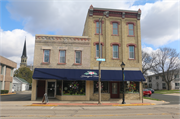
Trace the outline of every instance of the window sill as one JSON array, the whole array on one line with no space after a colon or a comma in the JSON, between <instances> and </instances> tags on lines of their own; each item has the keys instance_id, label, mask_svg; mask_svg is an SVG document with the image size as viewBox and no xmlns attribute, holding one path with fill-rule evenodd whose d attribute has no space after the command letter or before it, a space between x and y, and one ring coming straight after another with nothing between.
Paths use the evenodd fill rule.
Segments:
<instances>
[{"instance_id":1,"label":"window sill","mask_svg":"<svg viewBox=\"0 0 180 119\"><path fill-rule=\"evenodd\" d=\"M66 65L66 63L57 63L57 65Z\"/></svg>"},{"instance_id":2,"label":"window sill","mask_svg":"<svg viewBox=\"0 0 180 119\"><path fill-rule=\"evenodd\" d=\"M94 35L99 35L99 33L95 33ZM101 35L103 35L102 32Z\"/></svg>"},{"instance_id":3,"label":"window sill","mask_svg":"<svg viewBox=\"0 0 180 119\"><path fill-rule=\"evenodd\" d=\"M137 60L135 59L127 59L130 60Z\"/></svg>"},{"instance_id":4,"label":"window sill","mask_svg":"<svg viewBox=\"0 0 180 119\"><path fill-rule=\"evenodd\" d=\"M83 64L75 63L73 65L79 66L77 65L81 65Z\"/></svg>"},{"instance_id":5,"label":"window sill","mask_svg":"<svg viewBox=\"0 0 180 119\"><path fill-rule=\"evenodd\" d=\"M112 58L112 60L119 60L119 58Z\"/></svg>"},{"instance_id":6,"label":"window sill","mask_svg":"<svg viewBox=\"0 0 180 119\"><path fill-rule=\"evenodd\" d=\"M45 65L49 65L51 63L47 62L43 62L40 64Z\"/></svg>"},{"instance_id":7,"label":"window sill","mask_svg":"<svg viewBox=\"0 0 180 119\"><path fill-rule=\"evenodd\" d=\"M128 35L128 37L135 37L135 35Z\"/></svg>"},{"instance_id":8,"label":"window sill","mask_svg":"<svg viewBox=\"0 0 180 119\"><path fill-rule=\"evenodd\" d=\"M113 34L110 36L119 36L119 34Z\"/></svg>"}]
</instances>

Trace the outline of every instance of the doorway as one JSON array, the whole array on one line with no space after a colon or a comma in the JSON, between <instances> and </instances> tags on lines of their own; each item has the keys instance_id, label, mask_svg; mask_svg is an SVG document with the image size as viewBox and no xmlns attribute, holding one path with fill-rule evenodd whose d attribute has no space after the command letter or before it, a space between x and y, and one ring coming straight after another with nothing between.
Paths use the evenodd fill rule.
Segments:
<instances>
[{"instance_id":1,"label":"doorway","mask_svg":"<svg viewBox=\"0 0 180 119\"><path fill-rule=\"evenodd\" d=\"M45 81L38 80L37 91L37 97L43 97L45 92Z\"/></svg>"},{"instance_id":2,"label":"doorway","mask_svg":"<svg viewBox=\"0 0 180 119\"><path fill-rule=\"evenodd\" d=\"M110 82L110 97L113 98L119 98L119 82Z\"/></svg>"},{"instance_id":3,"label":"doorway","mask_svg":"<svg viewBox=\"0 0 180 119\"><path fill-rule=\"evenodd\" d=\"M55 98L56 86L56 85L55 81L48 81L47 84L47 92L48 98Z\"/></svg>"}]
</instances>

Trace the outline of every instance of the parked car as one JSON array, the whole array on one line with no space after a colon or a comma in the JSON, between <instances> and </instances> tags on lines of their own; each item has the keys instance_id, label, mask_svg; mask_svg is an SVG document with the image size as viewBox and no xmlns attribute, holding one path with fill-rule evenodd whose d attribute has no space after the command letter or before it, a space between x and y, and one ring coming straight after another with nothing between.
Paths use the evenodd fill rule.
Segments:
<instances>
[{"instance_id":1,"label":"parked car","mask_svg":"<svg viewBox=\"0 0 180 119\"><path fill-rule=\"evenodd\" d=\"M154 89L150 88L147 89L149 90L153 93L154 93Z\"/></svg>"},{"instance_id":2,"label":"parked car","mask_svg":"<svg viewBox=\"0 0 180 119\"><path fill-rule=\"evenodd\" d=\"M148 96L150 97L152 93L151 91L147 89L143 89L143 96L149 95Z\"/></svg>"}]
</instances>

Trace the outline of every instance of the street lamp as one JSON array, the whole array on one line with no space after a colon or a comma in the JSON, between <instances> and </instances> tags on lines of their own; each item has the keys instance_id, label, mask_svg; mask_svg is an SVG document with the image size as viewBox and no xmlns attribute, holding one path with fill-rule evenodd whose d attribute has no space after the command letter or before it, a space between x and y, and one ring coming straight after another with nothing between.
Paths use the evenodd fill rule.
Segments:
<instances>
[{"instance_id":1,"label":"street lamp","mask_svg":"<svg viewBox=\"0 0 180 119\"><path fill-rule=\"evenodd\" d=\"M101 61L99 61L99 73L98 86L99 84L98 90L98 94L99 92L98 97L98 104L101 104L101 68L100 67ZM104 16L108 14L108 11L106 11L105 13L104 11L102 18L100 19L99 17L99 58L101 58L101 45L100 41L101 29L101 22Z\"/></svg>"},{"instance_id":2,"label":"street lamp","mask_svg":"<svg viewBox=\"0 0 180 119\"><path fill-rule=\"evenodd\" d=\"M122 74L123 84L123 99L122 104L126 104L124 100L124 69L125 65L123 61L121 65L122 70Z\"/></svg>"}]
</instances>

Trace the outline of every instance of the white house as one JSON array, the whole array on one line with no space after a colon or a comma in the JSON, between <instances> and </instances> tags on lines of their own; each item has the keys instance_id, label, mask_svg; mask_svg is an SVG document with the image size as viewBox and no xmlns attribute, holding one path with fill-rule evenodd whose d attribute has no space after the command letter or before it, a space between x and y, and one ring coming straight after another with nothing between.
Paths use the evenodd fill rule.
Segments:
<instances>
[{"instance_id":1,"label":"white house","mask_svg":"<svg viewBox=\"0 0 180 119\"><path fill-rule=\"evenodd\" d=\"M151 88L152 88L156 90L159 90L168 89L168 87L166 83L160 76L156 75L149 75L151 76L147 76L146 79L145 86L143 87L148 88L146 87ZM174 78L171 82L171 88L172 90L176 89L180 89L180 72L172 77Z\"/></svg>"},{"instance_id":2,"label":"white house","mask_svg":"<svg viewBox=\"0 0 180 119\"><path fill-rule=\"evenodd\" d=\"M24 91L29 90L29 83L25 80L21 78L17 77L13 77L13 83L12 92L13 90L16 91Z\"/></svg>"}]
</instances>

